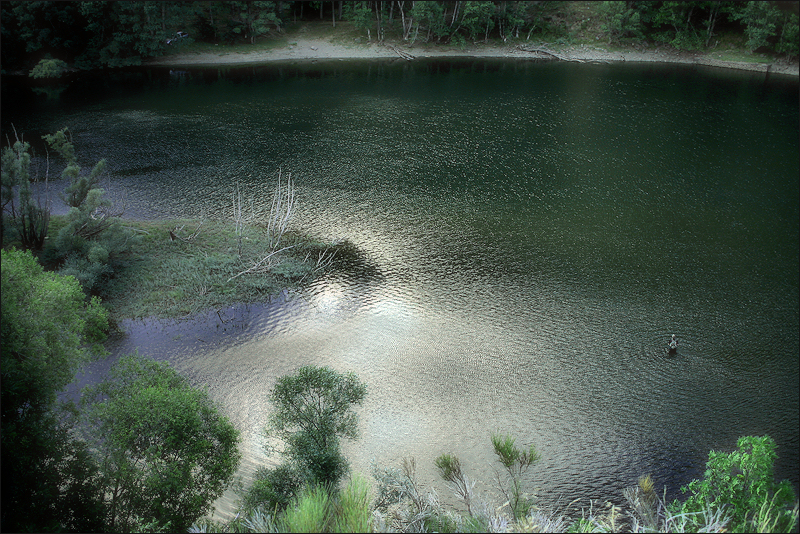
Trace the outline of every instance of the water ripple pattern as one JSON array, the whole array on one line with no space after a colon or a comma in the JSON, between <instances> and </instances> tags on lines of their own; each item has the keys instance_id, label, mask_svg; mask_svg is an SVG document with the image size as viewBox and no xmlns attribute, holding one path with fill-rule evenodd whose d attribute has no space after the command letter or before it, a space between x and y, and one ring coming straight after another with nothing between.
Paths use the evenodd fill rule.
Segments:
<instances>
[{"instance_id":1,"label":"water ripple pattern","mask_svg":"<svg viewBox=\"0 0 800 534\"><path fill-rule=\"evenodd\" d=\"M276 378L309 363L357 373L370 387L366 404L360 408L361 438L345 447L354 470L368 475L371 461L396 466L404 456L415 456L422 480L449 499L432 465L442 451L459 455L467 472L491 495L494 461L488 433L499 430L536 444L543 458L526 480L546 503L582 497L621 501L621 490L649 472L676 497L680 486L702 473L709 449L732 450L739 435L769 433L779 442L777 474L798 483L798 94L796 81L688 67L435 60L298 64L259 68L195 69L175 80L165 70L147 69L63 91L61 103L32 104L24 116L3 115L20 131L45 133L69 125L83 159L108 158L112 188L126 189L132 217L229 217L230 196L237 181L258 206L268 202L278 169L293 173L299 202L294 228L325 239L348 239L360 253L359 261L265 303L213 311L184 322L132 321L114 356L135 350L171 361L196 383L206 385L244 434L242 478L247 484L257 467L277 461L263 453L261 431L270 410L266 397ZM220 518L233 515L236 495L230 492L217 504ZM680 337L677 355L664 350L672 332Z\"/></svg>"}]
</instances>

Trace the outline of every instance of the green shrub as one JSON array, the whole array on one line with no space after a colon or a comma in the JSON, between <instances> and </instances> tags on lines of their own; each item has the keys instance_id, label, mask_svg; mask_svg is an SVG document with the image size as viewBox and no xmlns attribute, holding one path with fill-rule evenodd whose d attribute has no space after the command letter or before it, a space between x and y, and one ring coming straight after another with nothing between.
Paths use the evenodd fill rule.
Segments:
<instances>
[{"instance_id":1,"label":"green shrub","mask_svg":"<svg viewBox=\"0 0 800 534\"><path fill-rule=\"evenodd\" d=\"M608 32L611 37L617 39L628 37L644 38L645 22L649 20L648 12L636 7L629 6L627 2L621 1L605 1L601 3L600 11L604 20L602 28L604 31Z\"/></svg>"},{"instance_id":2,"label":"green shrub","mask_svg":"<svg viewBox=\"0 0 800 534\"><path fill-rule=\"evenodd\" d=\"M516 447L514 438L510 435L502 435L492 432L491 439L495 454L508 473L506 485L501 485L501 491L508 501L515 519L525 516L533 505L533 501L525 497L522 492L521 477L531 466L541 459L533 444L529 446L528 450L521 450Z\"/></svg>"},{"instance_id":3,"label":"green shrub","mask_svg":"<svg viewBox=\"0 0 800 534\"><path fill-rule=\"evenodd\" d=\"M269 398L275 408L268 431L282 439L287 446L285 454L298 470L303 481L310 484L322 484L332 489L347 471L348 465L340 450L339 437L355 439L357 435L357 416L350 405L361 404L366 394L366 385L359 381L354 373L341 374L327 367L306 366L299 369L296 374L279 378Z\"/></svg>"},{"instance_id":4,"label":"green shrub","mask_svg":"<svg viewBox=\"0 0 800 534\"><path fill-rule=\"evenodd\" d=\"M299 473L293 467L284 464L272 469L261 467L256 471L254 482L246 492L240 503L241 510L246 515L254 511L259 507L269 511L284 511L301 488L302 482Z\"/></svg>"},{"instance_id":5,"label":"green shrub","mask_svg":"<svg viewBox=\"0 0 800 534\"><path fill-rule=\"evenodd\" d=\"M39 63L29 72L29 76L36 79L43 78L59 78L67 68L67 63L62 60L45 58L39 61Z\"/></svg>"},{"instance_id":6,"label":"green shrub","mask_svg":"<svg viewBox=\"0 0 800 534\"><path fill-rule=\"evenodd\" d=\"M716 509L724 508L731 518L731 531L749 531L759 525L770 525L772 531L791 532L797 524L797 513L794 490L788 480L775 484L773 469L774 461L777 457L774 440L768 436L743 436L737 442L738 450L730 453L711 451L703 479L693 481L681 490L692 493L682 505L673 504L673 509L686 513L701 513L707 508Z\"/></svg>"},{"instance_id":7,"label":"green shrub","mask_svg":"<svg viewBox=\"0 0 800 534\"><path fill-rule=\"evenodd\" d=\"M298 532L302 533L317 532L323 532L329 530L329 522L330 498L324 487L320 485L316 485L303 490L293 503L285 511L282 518L282 524L285 532Z\"/></svg>"},{"instance_id":8,"label":"green shrub","mask_svg":"<svg viewBox=\"0 0 800 534\"><path fill-rule=\"evenodd\" d=\"M370 484L363 477L356 475L350 481L346 487L340 491L338 506L334 527L334 532L372 532L372 522L370 508Z\"/></svg>"}]
</instances>

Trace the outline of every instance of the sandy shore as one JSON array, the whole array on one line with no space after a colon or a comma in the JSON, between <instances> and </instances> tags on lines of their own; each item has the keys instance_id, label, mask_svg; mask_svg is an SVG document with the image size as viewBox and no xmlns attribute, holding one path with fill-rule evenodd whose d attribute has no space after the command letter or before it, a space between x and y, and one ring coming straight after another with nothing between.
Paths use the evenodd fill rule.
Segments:
<instances>
[{"instance_id":1,"label":"sandy shore","mask_svg":"<svg viewBox=\"0 0 800 534\"><path fill-rule=\"evenodd\" d=\"M150 60L147 65L187 66L236 65L266 63L272 61L401 58L409 59L436 57L529 58L554 59L581 62L651 62L691 64L755 71L798 76L800 69L800 62L755 63L726 61L714 58L714 53L677 52L667 47L609 52L600 46L578 46L556 47L548 45L516 44L501 45L483 44L469 45L463 49L455 46L429 45L418 43L413 47L396 43L356 43L349 45L334 43L326 39L303 38L301 34L292 37L291 44L265 51L243 52L230 52L221 47L220 52L180 53Z\"/></svg>"}]
</instances>

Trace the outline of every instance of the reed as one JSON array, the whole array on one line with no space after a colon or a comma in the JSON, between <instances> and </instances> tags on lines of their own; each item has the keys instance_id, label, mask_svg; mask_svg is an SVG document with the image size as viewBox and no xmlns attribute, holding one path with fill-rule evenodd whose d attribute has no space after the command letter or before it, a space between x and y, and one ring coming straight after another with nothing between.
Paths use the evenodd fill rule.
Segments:
<instances>
[{"instance_id":1,"label":"reed","mask_svg":"<svg viewBox=\"0 0 800 534\"><path fill-rule=\"evenodd\" d=\"M298 532L302 533L315 532L327 532L329 528L330 516L329 511L331 504L327 491L321 486L314 486L301 492L294 504L289 506L285 511L282 518L282 530L288 532Z\"/></svg>"},{"instance_id":2,"label":"reed","mask_svg":"<svg viewBox=\"0 0 800 534\"><path fill-rule=\"evenodd\" d=\"M362 477L357 475L352 477L347 486L340 492L333 532L372 532L372 516L370 506L370 484Z\"/></svg>"}]
</instances>

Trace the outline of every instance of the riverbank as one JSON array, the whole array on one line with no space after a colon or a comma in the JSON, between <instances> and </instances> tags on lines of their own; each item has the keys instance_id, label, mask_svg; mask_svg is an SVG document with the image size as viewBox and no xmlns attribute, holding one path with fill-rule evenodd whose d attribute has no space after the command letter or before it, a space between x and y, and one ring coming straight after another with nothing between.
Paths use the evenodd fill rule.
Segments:
<instances>
[{"instance_id":1,"label":"riverbank","mask_svg":"<svg viewBox=\"0 0 800 534\"><path fill-rule=\"evenodd\" d=\"M361 37L352 37L353 33L343 29L341 33L321 33L314 30L313 24L307 24L292 32L275 38L264 47L231 47L224 45L193 47L148 61L148 65L181 67L258 64L280 61L300 61L403 58L410 61L419 58L496 58L558 60L562 61L616 63L620 62L641 63L653 62L698 65L796 76L800 76L800 63L775 60L760 54L752 54L750 59L742 52L715 50L700 52L679 51L667 45L626 47L581 44L567 45L520 40L506 43L468 43L462 47L455 45L417 42L413 45L389 39L380 44Z\"/></svg>"}]
</instances>

